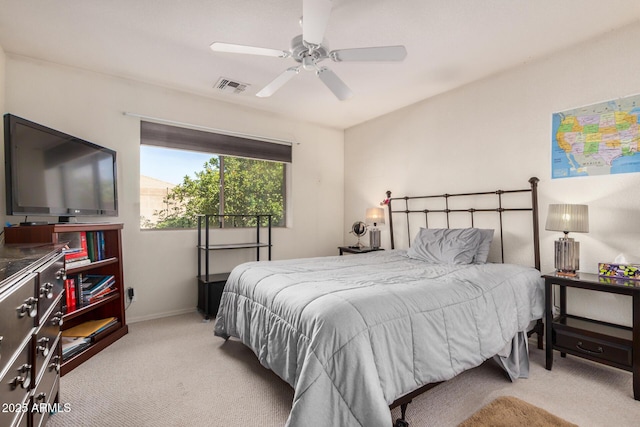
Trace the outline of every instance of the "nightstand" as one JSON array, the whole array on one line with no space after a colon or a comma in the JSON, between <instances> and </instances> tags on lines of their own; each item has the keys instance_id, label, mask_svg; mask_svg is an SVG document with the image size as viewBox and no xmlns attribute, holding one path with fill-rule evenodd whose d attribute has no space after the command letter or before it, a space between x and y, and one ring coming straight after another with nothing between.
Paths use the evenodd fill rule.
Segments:
<instances>
[{"instance_id":1,"label":"nightstand","mask_svg":"<svg viewBox=\"0 0 640 427\"><path fill-rule=\"evenodd\" d=\"M339 251L339 255L343 255L345 253L356 254L360 254L384 250L383 248L373 248L365 246L364 247L352 246L340 246L338 247Z\"/></svg>"},{"instance_id":2,"label":"nightstand","mask_svg":"<svg viewBox=\"0 0 640 427\"><path fill-rule=\"evenodd\" d=\"M546 369L551 371L553 363L553 350L560 350L562 358L569 354L632 372L633 376L633 392L635 400L640 400L640 281L601 277L595 274L579 273L574 277L559 276L553 273L542 276L545 280L545 313ZM600 292L632 296L633 317L632 328L567 314L566 309L566 287L580 288ZM559 316L553 317L553 285L559 286Z\"/></svg>"}]
</instances>

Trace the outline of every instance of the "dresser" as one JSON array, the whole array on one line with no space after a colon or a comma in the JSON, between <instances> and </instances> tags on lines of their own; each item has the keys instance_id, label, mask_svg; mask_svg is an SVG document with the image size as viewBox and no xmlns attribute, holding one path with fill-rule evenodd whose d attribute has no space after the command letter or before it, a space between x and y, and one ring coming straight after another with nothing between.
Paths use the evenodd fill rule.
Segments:
<instances>
[{"instance_id":1,"label":"dresser","mask_svg":"<svg viewBox=\"0 0 640 427\"><path fill-rule=\"evenodd\" d=\"M61 357L60 327L63 321L62 302L65 273L64 266L64 256L56 245L0 245L0 426L29 426L36 427L45 425L50 414L59 410L59 384Z\"/></svg>"}]
</instances>

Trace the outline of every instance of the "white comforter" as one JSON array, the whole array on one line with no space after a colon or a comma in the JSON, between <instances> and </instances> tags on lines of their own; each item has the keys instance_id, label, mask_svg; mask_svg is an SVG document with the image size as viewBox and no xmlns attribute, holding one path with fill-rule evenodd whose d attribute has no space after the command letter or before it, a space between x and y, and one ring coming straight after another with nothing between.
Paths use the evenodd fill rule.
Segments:
<instances>
[{"instance_id":1,"label":"white comforter","mask_svg":"<svg viewBox=\"0 0 640 427\"><path fill-rule=\"evenodd\" d=\"M463 371L479 365L505 348L519 331L524 331L531 321L543 317L544 284L538 271L532 268L507 264L461 265L431 265L406 257L406 251L397 250L358 255L248 263L240 265L233 270L225 287L215 328L216 336L237 337L254 351L262 364L276 373L294 388L294 400L287 426L344 426L389 427L392 423L388 405L401 396L425 384L450 379Z\"/></svg>"}]
</instances>

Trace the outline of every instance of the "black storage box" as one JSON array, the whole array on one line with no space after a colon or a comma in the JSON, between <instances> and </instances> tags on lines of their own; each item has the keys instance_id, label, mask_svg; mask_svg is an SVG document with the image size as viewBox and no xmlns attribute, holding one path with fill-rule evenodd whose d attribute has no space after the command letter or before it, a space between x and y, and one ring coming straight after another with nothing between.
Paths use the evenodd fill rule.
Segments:
<instances>
[{"instance_id":1,"label":"black storage box","mask_svg":"<svg viewBox=\"0 0 640 427\"><path fill-rule=\"evenodd\" d=\"M205 319L215 318L217 314L226 281L230 273L210 274L208 278L202 277L198 279L198 311L202 313Z\"/></svg>"}]
</instances>

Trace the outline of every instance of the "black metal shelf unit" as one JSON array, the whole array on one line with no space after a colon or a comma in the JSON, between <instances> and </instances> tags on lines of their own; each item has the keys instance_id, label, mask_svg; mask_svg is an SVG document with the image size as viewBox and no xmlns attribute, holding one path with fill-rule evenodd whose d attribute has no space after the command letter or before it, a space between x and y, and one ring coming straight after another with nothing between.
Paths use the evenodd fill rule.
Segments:
<instances>
[{"instance_id":1,"label":"black metal shelf unit","mask_svg":"<svg viewBox=\"0 0 640 427\"><path fill-rule=\"evenodd\" d=\"M216 316L226 281L230 272L211 274L210 269L210 251L238 249L256 249L256 260L260 261L261 248L267 248L268 260L271 260L272 234L272 215L266 214L226 215L212 214L198 215L198 272L197 276L198 282L198 310L202 313L206 320ZM255 225L248 226L240 225L244 228L255 228L255 241L244 243L213 244L211 240L210 233L212 228L218 228L229 227L228 222L232 222L230 228L237 228L237 222L244 224L248 221L252 223L255 219ZM266 228L266 242L261 240L264 228ZM266 218L267 226L260 226Z\"/></svg>"}]
</instances>

